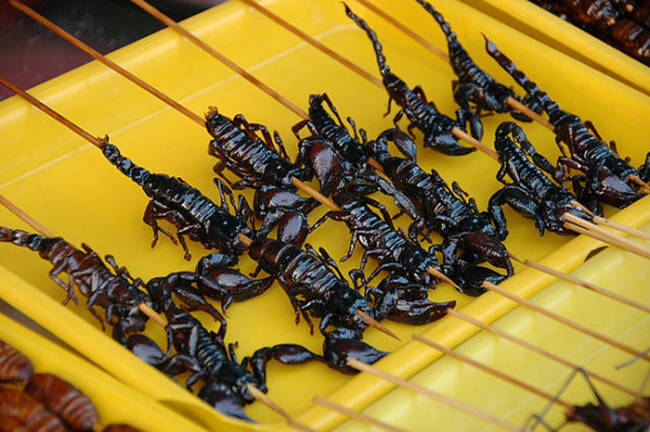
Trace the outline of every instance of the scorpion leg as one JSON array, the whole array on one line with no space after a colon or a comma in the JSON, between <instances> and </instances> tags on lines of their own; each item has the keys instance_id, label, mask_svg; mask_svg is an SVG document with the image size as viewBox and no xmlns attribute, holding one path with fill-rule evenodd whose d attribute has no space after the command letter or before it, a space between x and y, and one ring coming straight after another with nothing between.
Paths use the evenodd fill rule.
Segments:
<instances>
[{"instance_id":1,"label":"scorpion leg","mask_svg":"<svg viewBox=\"0 0 650 432\"><path fill-rule=\"evenodd\" d=\"M249 123L242 114L238 114L233 117L233 124L237 127L243 129L248 135L252 139L259 142L260 141L264 142L269 149L274 150L273 142L271 138L271 135L266 126L261 124L255 123ZM257 134L258 131L262 131L263 139L260 138Z\"/></svg>"},{"instance_id":2,"label":"scorpion leg","mask_svg":"<svg viewBox=\"0 0 650 432\"><path fill-rule=\"evenodd\" d=\"M535 219L541 237L544 232L545 224L543 220L539 215L539 210L537 205L529 193L524 189L518 186L512 185L504 187L491 196L488 205L488 210L490 214L499 235L500 241L507 237L508 231L506 228L506 221L501 206L506 203L517 212L528 218Z\"/></svg>"},{"instance_id":3,"label":"scorpion leg","mask_svg":"<svg viewBox=\"0 0 650 432\"><path fill-rule=\"evenodd\" d=\"M376 208L381 212L383 220L394 230L394 224L393 226L392 218L390 214L385 206L379 202L373 199L367 197L363 197L363 201L369 206Z\"/></svg>"},{"instance_id":4,"label":"scorpion leg","mask_svg":"<svg viewBox=\"0 0 650 432\"><path fill-rule=\"evenodd\" d=\"M159 226L156 219L167 218L171 211L162 203L155 200L151 200L145 210L143 217L143 221L152 228L154 238L150 247L154 248L158 240L158 233L159 231L166 235L176 246L178 244L177 240L167 231Z\"/></svg>"},{"instance_id":5,"label":"scorpion leg","mask_svg":"<svg viewBox=\"0 0 650 432\"><path fill-rule=\"evenodd\" d=\"M61 304L66 305L71 299L76 304L78 304L78 300L74 293L74 279L70 276L67 284L61 279L59 275L69 270L71 266L68 262L69 258L65 256L60 262L51 269L49 273L49 277L58 285L66 291L66 297Z\"/></svg>"},{"instance_id":6,"label":"scorpion leg","mask_svg":"<svg viewBox=\"0 0 650 432\"><path fill-rule=\"evenodd\" d=\"M298 140L302 140L301 139L299 132L306 127L307 127L311 134L313 135L317 134L317 130L311 120L304 120L297 123L293 126L292 127L292 131Z\"/></svg>"},{"instance_id":7,"label":"scorpion leg","mask_svg":"<svg viewBox=\"0 0 650 432\"><path fill-rule=\"evenodd\" d=\"M295 344L279 344L274 346L261 348L254 352L248 361L251 366L254 376L262 383L266 383L266 364L273 359L278 360L281 364L290 365L302 364L314 360L325 362L324 358L302 346Z\"/></svg>"},{"instance_id":8,"label":"scorpion leg","mask_svg":"<svg viewBox=\"0 0 650 432\"><path fill-rule=\"evenodd\" d=\"M113 338L118 341L123 345L127 344L126 343L126 334L131 333L135 333L142 332L145 328L145 322L142 318L135 316L120 318L117 323L113 327Z\"/></svg>"},{"instance_id":9,"label":"scorpion leg","mask_svg":"<svg viewBox=\"0 0 650 432\"><path fill-rule=\"evenodd\" d=\"M359 140L359 136L357 131L356 124L352 118L353 117L348 116L346 119L352 128L354 135L355 140Z\"/></svg>"},{"instance_id":10,"label":"scorpion leg","mask_svg":"<svg viewBox=\"0 0 650 432\"><path fill-rule=\"evenodd\" d=\"M388 116L391 110L392 100L393 100L391 96L389 95L388 99L387 110L385 114L384 112L384 117Z\"/></svg>"},{"instance_id":11,"label":"scorpion leg","mask_svg":"<svg viewBox=\"0 0 650 432\"><path fill-rule=\"evenodd\" d=\"M483 126L479 116L471 110L469 106L466 108L460 107L456 112L456 118L458 123L464 128L469 124L471 136L478 140L480 140L483 136Z\"/></svg>"},{"instance_id":12,"label":"scorpion leg","mask_svg":"<svg viewBox=\"0 0 650 432\"><path fill-rule=\"evenodd\" d=\"M320 96L321 104L323 100L327 104L330 109L334 114L338 121L341 128L346 129L346 128L336 108L329 97L327 93L324 93Z\"/></svg>"},{"instance_id":13,"label":"scorpion leg","mask_svg":"<svg viewBox=\"0 0 650 432\"><path fill-rule=\"evenodd\" d=\"M290 159L287 153L282 140L278 132L274 130L273 136L275 143L279 149L281 154L285 160L289 161Z\"/></svg>"}]
</instances>

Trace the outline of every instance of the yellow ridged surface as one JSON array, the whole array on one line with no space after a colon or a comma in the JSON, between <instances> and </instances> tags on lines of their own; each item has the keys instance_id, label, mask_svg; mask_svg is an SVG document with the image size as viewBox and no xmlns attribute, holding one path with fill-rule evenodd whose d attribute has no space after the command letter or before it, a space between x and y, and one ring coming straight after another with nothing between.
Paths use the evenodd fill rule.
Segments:
<instances>
[{"instance_id":1,"label":"yellow ridged surface","mask_svg":"<svg viewBox=\"0 0 650 432\"><path fill-rule=\"evenodd\" d=\"M156 249L150 250L151 230L140 221L147 199L139 188L108 164L98 151L17 97L0 103L0 192L55 233L77 245L85 241L101 255L110 253L134 275L145 279L191 268L205 251L193 243L191 262L183 261L181 250L162 237ZM124 154L149 170L181 176L208 196L217 198L211 169L216 161L205 154L210 137L201 128L95 61L35 88L31 92L95 135L108 134ZM373 137L392 125L391 117L381 117L386 109L387 93L304 43L241 2L232 1L185 21L186 27L301 107L306 108L309 93L328 92L342 116L350 116ZM649 138L650 101L645 95L508 27L457 1L438 1L437 5L477 62L503 82L515 85L483 51L482 31L565 108L593 121L606 139L615 139L621 152L638 165L644 160ZM3 264L0 295L126 384L154 399L176 407L215 431L263 428L227 419L137 359L100 331L97 321L80 305L59 306L65 294L47 276L50 265L28 250L0 243L0 260ZM289 128L300 119L168 29L112 53L110 58L202 115L211 104L230 117L242 111L248 119L279 130L292 157L297 147ZM292 367L271 363L268 369L270 397L302 421L322 431L340 424L345 418L310 403L316 393L356 408L368 406L393 388L364 374L351 378L319 364ZM230 308L227 342L238 341L240 358L265 345L293 342L321 351L322 336L311 336L304 321L295 327L291 305L277 283L266 294ZM412 86L420 84L442 112L450 114L456 109L451 92L452 68L353 0L348 4L377 31L392 70ZM364 34L344 16L341 3L327 0L281 0L264 2L268 8L378 76L373 51ZM517 257L538 260L566 272L578 267L598 242L548 233L541 239L531 222L506 209L510 234L506 244ZM457 180L484 210L490 195L500 187L495 178L497 163L481 153L454 159L420 147L419 163L438 170L447 181ZM433 364L443 379L453 381L458 373L457 364L438 369L435 351L412 342L398 343L371 328L363 339L381 349L394 351L377 366L408 378ZM492 322L514 307L494 294L475 300L442 283L430 296L437 301L457 299L458 308ZM434 21L415 2L376 2L438 46L444 47L442 34ZM473 336L475 330L450 318L420 328L386 322L405 341L414 330L453 346ZM334 258L345 255L350 237L344 225L328 222L308 239L312 245L325 246ZM502 285L529 297L549 286L553 279L516 266L518 275ZM537 149L554 161L559 153L551 132L534 123L523 126ZM608 208L618 221L639 227L650 219L650 202L647 198L620 212ZM272 428L284 429L279 416L258 403L246 408L249 415ZM511 400L508 387L495 385L484 391L487 381L478 381L483 401ZM427 405L424 417L407 406L394 404L425 426L440 414ZM486 116L484 143L491 146L496 126L510 116ZM24 223L0 208L0 224L25 229ZM146 333L164 345L162 330L148 322ZM345 272L359 265L360 250L342 267ZM597 305L585 317L601 313L605 301L596 298ZM250 258L240 259L242 271L253 270ZM209 316L198 314L207 328L217 328ZM517 421L523 414L493 410ZM639 262L622 253L630 269ZM630 270L619 275L620 279L637 277ZM313 220L326 211L319 208L309 220ZM567 336L565 350L571 350L573 341ZM555 335L556 340L566 339L564 332ZM591 356L591 346L582 355Z\"/></svg>"}]
</instances>

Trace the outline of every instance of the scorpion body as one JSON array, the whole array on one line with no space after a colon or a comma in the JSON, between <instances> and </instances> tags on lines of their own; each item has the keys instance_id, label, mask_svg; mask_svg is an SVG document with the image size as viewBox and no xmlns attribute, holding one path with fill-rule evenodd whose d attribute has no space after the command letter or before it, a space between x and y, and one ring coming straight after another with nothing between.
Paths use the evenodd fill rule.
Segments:
<instances>
[{"instance_id":1,"label":"scorpion body","mask_svg":"<svg viewBox=\"0 0 650 432\"><path fill-rule=\"evenodd\" d=\"M548 170L560 183L566 179L566 167L578 169L585 174L584 178L579 177L575 180L584 180L584 186L574 180L574 189L580 201L596 212L602 213L599 202L603 202L621 208L625 207L645 195L635 191L628 182L631 174L640 174L645 182L650 171L650 151L644 165L637 170L619 157L613 144L609 146L598 136L590 122L584 122L577 116L565 111L522 72L490 41L486 39L486 48L489 54L525 89L528 94L539 102L549 117L549 122L553 125L557 143L563 155L558 161L557 168ZM566 144L567 153L562 143ZM594 130L594 135L589 129Z\"/></svg>"},{"instance_id":2,"label":"scorpion body","mask_svg":"<svg viewBox=\"0 0 650 432\"><path fill-rule=\"evenodd\" d=\"M473 152L477 148L460 146L453 134L452 130L456 127L464 130L466 122L465 112L462 108L457 111L457 119L455 120L439 112L433 103L427 101L422 90L418 85L412 91L404 81L392 73L386 62L381 43L377 39L375 32L368 26L366 22L352 12L349 7L345 5L347 15L362 29L366 32L373 45L384 86L389 94L389 101L388 112L390 112L391 103L394 99L401 109L394 118L395 126L405 113L410 123L407 130L411 133L413 128L419 129L424 135L424 145L447 155L459 156ZM479 131L475 121L470 122L472 134L475 138L480 139Z\"/></svg>"},{"instance_id":3,"label":"scorpion body","mask_svg":"<svg viewBox=\"0 0 650 432\"><path fill-rule=\"evenodd\" d=\"M106 158L124 174L138 184L151 199L142 218L146 224L152 227L154 235L153 246L157 241L160 230L176 244L176 240L168 232L158 226L158 219L167 219L176 226L178 241L184 249L187 261L191 258L184 238L186 234L190 239L201 242L208 249L215 248L230 255L239 255L246 248L240 238L240 233L250 238L255 237L255 233L238 217L231 215L223 204L224 199L222 194L222 205L219 206L181 179L163 174L154 174L135 164L129 159L121 155L118 148L110 144L105 144L102 151ZM246 215L240 206L237 210L238 216Z\"/></svg>"},{"instance_id":4,"label":"scorpion body","mask_svg":"<svg viewBox=\"0 0 650 432\"><path fill-rule=\"evenodd\" d=\"M482 136L482 126L480 119L482 112L510 113L517 120L527 122L531 121L528 117L516 111L507 103L507 99L511 97L519 100L512 89L498 82L494 78L478 67L458 40L457 36L441 14L429 3L423 0L416 0L437 22L440 26L447 39L450 63L458 79L453 81L452 86L455 101L465 110L468 117L475 128L480 128L476 135ZM532 106L533 110L538 111L542 108L538 106Z\"/></svg>"},{"instance_id":5,"label":"scorpion body","mask_svg":"<svg viewBox=\"0 0 650 432\"><path fill-rule=\"evenodd\" d=\"M206 116L206 126L208 131L214 139L209 144L209 154L223 160L215 166L215 172L220 173L225 166L231 171L243 178L232 186L236 189L240 189L244 187L258 187L264 184L280 186L291 186L293 177L308 181L311 177L309 172L294 165L289 161L279 136L276 131L275 136L276 143L282 151L282 155L275 151L268 129L262 125L248 123L240 113L232 119L218 113L215 107ZM261 131L264 137L264 141L256 135L256 131Z\"/></svg>"},{"instance_id":6,"label":"scorpion body","mask_svg":"<svg viewBox=\"0 0 650 432\"><path fill-rule=\"evenodd\" d=\"M373 156L382 166L386 175L400 191L404 192L423 216L429 229L438 232L444 239L442 246L444 263L448 266L455 267L452 263L457 263L458 247L466 248L464 256L471 266L485 260L496 266L507 269L509 277L514 271L506 248L501 242L496 229L490 222L489 214L479 212L473 199L466 200L464 194L459 185L453 182L451 188L434 168L428 174L413 160L396 157L388 152L387 139L389 134L402 133L398 131L386 131L380 135L378 139L369 143L370 151ZM457 269L452 273L459 273Z\"/></svg>"},{"instance_id":7,"label":"scorpion body","mask_svg":"<svg viewBox=\"0 0 650 432\"><path fill-rule=\"evenodd\" d=\"M67 297L62 303L66 304L69 300L78 301L74 293L74 286L77 286L82 295L87 297L86 307L99 322L104 330L104 321L95 308L98 305L106 310L106 322L113 324L113 337L124 344L126 332L143 331L147 317L137 309L141 303L150 304L147 295L137 287L145 285L140 279L132 279L125 270L117 268L112 257L107 256L107 260L114 268L116 275L105 265L97 253L83 243L83 252L61 238L46 238L37 234L31 234L23 231L0 227L0 241L8 242L31 249L53 264L53 268L50 272L50 278L67 292ZM70 276L67 284L59 276L65 272Z\"/></svg>"},{"instance_id":8,"label":"scorpion body","mask_svg":"<svg viewBox=\"0 0 650 432\"><path fill-rule=\"evenodd\" d=\"M575 208L570 202L578 199L565 189L561 188L545 175L544 171L550 170L550 162L537 152L520 127L511 122L504 122L497 129L495 141L495 148L498 154L501 167L496 178L506 186L493 194L489 201L489 211L501 237L505 237L507 232L505 221L501 206L506 203L525 217L535 219L540 235L543 235L545 229L561 234L569 234L573 232L563 227L563 215L567 212L586 220L592 220L591 216ZM508 183L505 179L506 173L514 183Z\"/></svg>"}]
</instances>

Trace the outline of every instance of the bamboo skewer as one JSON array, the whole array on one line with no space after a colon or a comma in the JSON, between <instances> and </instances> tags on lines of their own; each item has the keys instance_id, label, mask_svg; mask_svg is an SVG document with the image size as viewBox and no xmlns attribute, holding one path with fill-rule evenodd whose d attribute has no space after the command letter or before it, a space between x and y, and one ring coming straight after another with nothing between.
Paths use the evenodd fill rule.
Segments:
<instances>
[{"instance_id":1,"label":"bamboo skewer","mask_svg":"<svg viewBox=\"0 0 650 432\"><path fill-rule=\"evenodd\" d=\"M26 14L30 17L94 58L132 82L141 87L153 95L195 122L203 128L205 127L205 122L201 117L163 93L110 60L95 50L31 9L16 0L10 0L10 4ZM298 188L302 190L322 203L334 210L341 210L332 201L298 179L294 177L291 182ZM82 134L82 136L96 145L98 141L96 137L87 136ZM55 118L60 121L62 116L57 114ZM13 87L12 91L17 91Z\"/></svg>"},{"instance_id":2,"label":"bamboo skewer","mask_svg":"<svg viewBox=\"0 0 650 432\"><path fill-rule=\"evenodd\" d=\"M449 397L409 381L388 373L377 368L350 357L346 363L351 367L360 371L367 372L385 380L416 392L429 398L461 410L465 412L514 432L521 432L521 429L516 425L508 421L488 413L480 409Z\"/></svg>"},{"instance_id":3,"label":"bamboo skewer","mask_svg":"<svg viewBox=\"0 0 650 432\"><path fill-rule=\"evenodd\" d=\"M612 346L636 356L639 355L647 361L650 361L650 355L641 353L637 350L598 332L590 329L576 322L566 318L550 310L540 306L528 300L518 296L495 285L487 281L483 281L482 286L490 291L494 291L509 299L526 307L534 310L544 315L565 325L590 336Z\"/></svg>"},{"instance_id":4,"label":"bamboo skewer","mask_svg":"<svg viewBox=\"0 0 650 432\"><path fill-rule=\"evenodd\" d=\"M161 22L185 37L233 71L260 89L300 117L307 120L309 117L307 113L261 81L252 75L244 69L216 50L179 24L144 0L130 0L130 1Z\"/></svg>"},{"instance_id":5,"label":"bamboo skewer","mask_svg":"<svg viewBox=\"0 0 650 432\"><path fill-rule=\"evenodd\" d=\"M577 217L566 212L563 217L568 221L564 223L565 228L590 236L641 256L650 259L650 249L638 243L629 240L623 237L616 235L610 231L604 229L590 222Z\"/></svg>"},{"instance_id":6,"label":"bamboo skewer","mask_svg":"<svg viewBox=\"0 0 650 432\"><path fill-rule=\"evenodd\" d=\"M256 400L261 402L280 415L286 419L288 425L298 430L306 432L315 432L315 430L305 425L294 420L287 411L282 408L265 394L258 389L250 383L246 383L247 388Z\"/></svg>"},{"instance_id":7,"label":"bamboo skewer","mask_svg":"<svg viewBox=\"0 0 650 432\"><path fill-rule=\"evenodd\" d=\"M650 314L650 307L639 302L598 286L590 282L581 279L569 274L565 273L559 271L539 263L527 259L521 260L510 254L511 258L527 266L575 284L612 299Z\"/></svg>"},{"instance_id":8,"label":"bamboo skewer","mask_svg":"<svg viewBox=\"0 0 650 432\"><path fill-rule=\"evenodd\" d=\"M580 369L581 366L548 351L491 325L487 324L461 312L452 309L448 309L448 314L470 323L521 346L529 350L542 355L556 362L575 370ZM628 388L615 381L598 374L589 370L582 368L589 376L613 387L619 390L634 396L636 391Z\"/></svg>"},{"instance_id":9,"label":"bamboo skewer","mask_svg":"<svg viewBox=\"0 0 650 432\"><path fill-rule=\"evenodd\" d=\"M93 136L86 131L28 93L13 84L0 75L0 83L28 101L41 110L66 126L87 140L92 144L101 149L106 145L107 141ZM369 325L390 336L400 340L395 334L373 319L367 320L364 316L360 314L361 318ZM252 240L243 234L239 233L239 238L245 246L250 246ZM12 207L20 212L16 214L20 217L23 212L15 206ZM148 313L147 308L145 304L142 313ZM164 318L160 316L160 319L155 319L157 323ZM26 222L32 219L27 216ZM0 200L0 205L4 202Z\"/></svg>"},{"instance_id":10,"label":"bamboo skewer","mask_svg":"<svg viewBox=\"0 0 650 432\"><path fill-rule=\"evenodd\" d=\"M571 203L574 207L590 215L595 223L598 224L604 225L612 229L632 235L643 239L650 240L650 233L604 218L595 214L590 210L576 200L572 200Z\"/></svg>"},{"instance_id":11,"label":"bamboo skewer","mask_svg":"<svg viewBox=\"0 0 650 432\"><path fill-rule=\"evenodd\" d=\"M332 410L369 425L376 426L385 430L393 432L405 432L405 430L368 416L360 412L353 410L341 405L337 404L319 396L314 396L313 399L314 403L318 404Z\"/></svg>"},{"instance_id":12,"label":"bamboo skewer","mask_svg":"<svg viewBox=\"0 0 650 432\"><path fill-rule=\"evenodd\" d=\"M459 360L467 363L483 371L521 388L547 400L557 402L565 408L569 409L572 405L542 390L536 388L514 377L485 364L477 361L455 350L442 345L418 334L412 334L413 339L438 350Z\"/></svg>"},{"instance_id":13,"label":"bamboo skewer","mask_svg":"<svg viewBox=\"0 0 650 432\"><path fill-rule=\"evenodd\" d=\"M410 29L393 17L385 12L368 0L355 0L357 1L390 23L424 47L429 50L442 59L449 63L450 61L449 55L436 46L429 42L427 40ZM551 130L554 130L554 126L540 115L529 108L513 97L509 96L506 101L510 106L518 110L531 119L536 121Z\"/></svg>"},{"instance_id":14,"label":"bamboo skewer","mask_svg":"<svg viewBox=\"0 0 650 432\"><path fill-rule=\"evenodd\" d=\"M650 186L644 182L637 175L631 174L627 178L641 187L640 188L646 192L646 193L650 193Z\"/></svg>"},{"instance_id":15,"label":"bamboo skewer","mask_svg":"<svg viewBox=\"0 0 650 432\"><path fill-rule=\"evenodd\" d=\"M293 34L298 36L306 42L346 67L374 84L383 90L384 88L382 81L378 79L346 58L330 49L311 36L300 30L288 22L254 0L242 0L248 5L252 7ZM495 151L480 142L459 128L455 126L452 130L453 135L460 139L464 140L494 159L498 161L498 156Z\"/></svg>"}]
</instances>

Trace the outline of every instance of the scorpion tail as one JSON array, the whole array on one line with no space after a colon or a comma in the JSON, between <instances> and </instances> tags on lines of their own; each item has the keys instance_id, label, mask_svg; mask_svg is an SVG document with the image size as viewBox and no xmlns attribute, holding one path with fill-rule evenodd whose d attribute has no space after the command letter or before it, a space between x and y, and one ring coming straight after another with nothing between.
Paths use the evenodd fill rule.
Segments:
<instances>
[{"instance_id":1,"label":"scorpion tail","mask_svg":"<svg viewBox=\"0 0 650 432\"><path fill-rule=\"evenodd\" d=\"M384 76L390 73L390 69L386 63L386 59L383 53L381 44L378 40L375 33L368 25L364 20L352 12L352 11L346 3L343 2L347 16L353 20L360 28L364 30L371 41L376 55L378 65L382 76Z\"/></svg>"},{"instance_id":2,"label":"scorpion tail","mask_svg":"<svg viewBox=\"0 0 650 432\"><path fill-rule=\"evenodd\" d=\"M457 37L455 33L453 32L449 23L445 21L444 17L433 7L433 5L423 0L415 0L437 21L445 35L450 46L450 52L452 43L458 44Z\"/></svg>"},{"instance_id":3,"label":"scorpion tail","mask_svg":"<svg viewBox=\"0 0 650 432\"><path fill-rule=\"evenodd\" d=\"M120 151L115 145L107 143L102 149L104 156L124 174L143 187L147 179L151 174L150 172L134 163L129 159L121 155Z\"/></svg>"},{"instance_id":4,"label":"scorpion tail","mask_svg":"<svg viewBox=\"0 0 650 432\"><path fill-rule=\"evenodd\" d=\"M30 233L20 230L15 230L5 227L0 227L0 242L9 242L19 246L26 247L34 251L39 251L45 250L48 239L38 234Z\"/></svg>"},{"instance_id":5,"label":"scorpion tail","mask_svg":"<svg viewBox=\"0 0 650 432\"><path fill-rule=\"evenodd\" d=\"M516 66L507 56L498 49L498 47L483 34L486 44L486 50L490 56L494 58L501 67L509 73L512 77L527 93L533 99L540 104L549 117L550 122L554 124L554 120L566 114L555 101L551 99L547 93L542 90L536 83L532 81L520 70Z\"/></svg>"}]
</instances>

